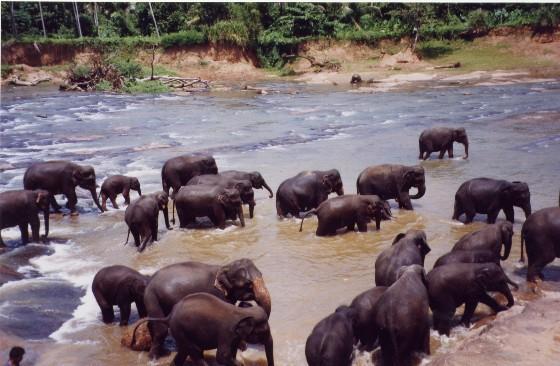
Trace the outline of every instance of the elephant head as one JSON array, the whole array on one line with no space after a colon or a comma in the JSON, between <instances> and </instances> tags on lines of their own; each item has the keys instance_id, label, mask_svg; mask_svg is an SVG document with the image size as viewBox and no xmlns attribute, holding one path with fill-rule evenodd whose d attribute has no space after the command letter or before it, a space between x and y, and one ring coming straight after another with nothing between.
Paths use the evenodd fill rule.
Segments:
<instances>
[{"instance_id":1,"label":"elephant head","mask_svg":"<svg viewBox=\"0 0 560 366\"><path fill-rule=\"evenodd\" d=\"M509 185L505 187L503 191L502 202L506 204L511 204L518 207L522 208L527 219L531 214L530 192L527 183L523 182L515 181Z\"/></svg>"},{"instance_id":2,"label":"elephant head","mask_svg":"<svg viewBox=\"0 0 560 366\"><path fill-rule=\"evenodd\" d=\"M511 250L512 244L512 238L514 233L513 229L513 225L510 221L505 221L497 224L499 228L501 234L501 238L500 243L503 243L504 249L504 254L500 256L500 260L506 260L509 256Z\"/></svg>"},{"instance_id":3,"label":"elephant head","mask_svg":"<svg viewBox=\"0 0 560 366\"><path fill-rule=\"evenodd\" d=\"M381 200L378 196L374 195L370 195L362 197L367 197L366 200L368 204L366 212L367 212L368 219L375 219L376 225L376 229L379 230L380 228L380 220L389 220L392 216L390 206L387 201Z\"/></svg>"},{"instance_id":4,"label":"elephant head","mask_svg":"<svg viewBox=\"0 0 560 366\"><path fill-rule=\"evenodd\" d=\"M171 231L171 227L169 223L168 212L168 204L169 198L168 194L163 191L160 191L153 194L156 200L158 205L158 209L162 211L164 215L165 224L167 229Z\"/></svg>"},{"instance_id":5,"label":"elephant head","mask_svg":"<svg viewBox=\"0 0 560 366\"><path fill-rule=\"evenodd\" d=\"M128 289L131 299L134 299L135 302L140 301L142 304L144 300L144 294L147 284L148 281L137 278L136 278L131 281L129 285L129 289Z\"/></svg>"},{"instance_id":6,"label":"elephant head","mask_svg":"<svg viewBox=\"0 0 560 366\"><path fill-rule=\"evenodd\" d=\"M133 190L137 191L140 196L142 195L141 193L141 189L139 180L136 178L134 177L130 179L130 189Z\"/></svg>"},{"instance_id":7,"label":"elephant head","mask_svg":"<svg viewBox=\"0 0 560 366\"><path fill-rule=\"evenodd\" d=\"M509 279L500 266L494 263L488 263L475 271L475 282L485 291L499 292L506 296L508 302L507 307L510 307L514 305L514 300L511 292L508 286L508 284L512 285L515 289L519 286Z\"/></svg>"},{"instance_id":8,"label":"elephant head","mask_svg":"<svg viewBox=\"0 0 560 366\"><path fill-rule=\"evenodd\" d=\"M322 182L329 192L330 193L335 192L339 196L344 195L343 185L339 171L335 169L333 169L326 172L325 173L322 178Z\"/></svg>"},{"instance_id":9,"label":"elephant head","mask_svg":"<svg viewBox=\"0 0 560 366\"><path fill-rule=\"evenodd\" d=\"M218 169L214 158L210 156L206 156L201 159L201 174L218 174Z\"/></svg>"},{"instance_id":10,"label":"elephant head","mask_svg":"<svg viewBox=\"0 0 560 366\"><path fill-rule=\"evenodd\" d=\"M239 191L241 200L243 203L250 204L255 204L254 197L253 185L246 181L240 181L235 184L235 188Z\"/></svg>"},{"instance_id":11,"label":"elephant head","mask_svg":"<svg viewBox=\"0 0 560 366\"><path fill-rule=\"evenodd\" d=\"M416 194L409 197L412 199L417 199L422 198L426 191L425 180L425 171L423 167L419 166L412 166L406 168L403 174L401 187L400 191L407 191L414 186L418 190Z\"/></svg>"},{"instance_id":12,"label":"elephant head","mask_svg":"<svg viewBox=\"0 0 560 366\"><path fill-rule=\"evenodd\" d=\"M399 233L395 238L392 244L393 245L397 244L400 241L406 238L411 243L416 246L422 258L422 262L424 262L425 257L431 250L427 242L426 233L422 230L411 229L404 233Z\"/></svg>"},{"instance_id":13,"label":"elephant head","mask_svg":"<svg viewBox=\"0 0 560 366\"><path fill-rule=\"evenodd\" d=\"M256 189L263 189L263 188L269 191L269 198L273 198L273 192L264 179L260 173L256 171L249 173L252 186Z\"/></svg>"},{"instance_id":14,"label":"elephant head","mask_svg":"<svg viewBox=\"0 0 560 366\"><path fill-rule=\"evenodd\" d=\"M465 154L464 159L468 158L468 151L469 143L465 128L458 128L453 130L453 140L464 145L465 150Z\"/></svg>"},{"instance_id":15,"label":"elephant head","mask_svg":"<svg viewBox=\"0 0 560 366\"><path fill-rule=\"evenodd\" d=\"M72 178L74 186L79 186L84 189L89 190L96 205L102 213L104 211L99 202L98 197L96 191L97 186L96 182L96 178L94 168L90 166L81 166L77 165L72 174Z\"/></svg>"},{"instance_id":16,"label":"elephant head","mask_svg":"<svg viewBox=\"0 0 560 366\"><path fill-rule=\"evenodd\" d=\"M239 259L228 264L220 268L216 277L215 286L224 293L227 298L233 301L246 301L255 300L265 311L269 317L271 310L271 300L270 295L266 287L261 273L250 259Z\"/></svg>"},{"instance_id":17,"label":"elephant head","mask_svg":"<svg viewBox=\"0 0 560 366\"><path fill-rule=\"evenodd\" d=\"M37 208L41 210L44 216L45 232L45 238L47 238L49 233L49 217L50 195L48 191L42 190L35 190L35 201Z\"/></svg>"},{"instance_id":18,"label":"elephant head","mask_svg":"<svg viewBox=\"0 0 560 366\"><path fill-rule=\"evenodd\" d=\"M219 203L223 206L226 212L231 211L232 208L235 209L240 220L241 226L244 227L245 225L244 217L243 213L242 202L238 189L234 188L232 189L224 189L223 192L218 195L217 199Z\"/></svg>"}]
</instances>

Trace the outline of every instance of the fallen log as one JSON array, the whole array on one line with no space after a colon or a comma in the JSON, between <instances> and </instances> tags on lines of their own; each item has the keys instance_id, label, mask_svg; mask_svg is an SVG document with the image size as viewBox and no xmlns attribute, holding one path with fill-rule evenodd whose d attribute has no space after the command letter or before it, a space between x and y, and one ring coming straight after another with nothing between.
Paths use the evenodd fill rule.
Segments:
<instances>
[{"instance_id":1,"label":"fallen log","mask_svg":"<svg viewBox=\"0 0 560 366\"><path fill-rule=\"evenodd\" d=\"M455 62L457 63L447 64L448 65L435 66L434 69L440 69L453 68L457 68L461 67L461 63L459 62Z\"/></svg>"},{"instance_id":2,"label":"fallen log","mask_svg":"<svg viewBox=\"0 0 560 366\"><path fill-rule=\"evenodd\" d=\"M25 81L21 80L16 76L17 77L13 77L10 81L10 84L18 86L34 86L42 82L51 80L51 78L49 77L42 78L31 81Z\"/></svg>"}]
</instances>

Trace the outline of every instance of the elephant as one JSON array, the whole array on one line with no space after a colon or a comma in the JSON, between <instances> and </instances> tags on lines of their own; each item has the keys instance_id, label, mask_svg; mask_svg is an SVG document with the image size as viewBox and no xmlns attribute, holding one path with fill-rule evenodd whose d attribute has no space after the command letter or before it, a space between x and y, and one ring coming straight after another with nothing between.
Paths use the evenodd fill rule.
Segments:
<instances>
[{"instance_id":1,"label":"elephant","mask_svg":"<svg viewBox=\"0 0 560 366\"><path fill-rule=\"evenodd\" d=\"M172 364L178 366L183 365L188 356L195 365L206 366L203 355L203 351L217 348L216 357L217 363L221 365L234 366L240 365L236 360L237 351L245 342L264 345L268 366L274 366L273 347L273 341L268 320L268 314L260 306L238 307L208 293L196 293L184 297L175 304L168 316L159 318L149 317L141 322L160 323L169 328L172 335L176 342L178 351ZM136 330L141 323L137 323ZM132 342L134 345L134 334Z\"/></svg>"},{"instance_id":2,"label":"elephant","mask_svg":"<svg viewBox=\"0 0 560 366\"><path fill-rule=\"evenodd\" d=\"M249 204L249 218L253 218L254 214L254 208L256 204L254 197L254 191L251 182L247 180L241 180L225 177L221 174L210 175L206 174L193 177L186 185L196 185L219 186L225 188L234 188L238 190L243 204Z\"/></svg>"},{"instance_id":3,"label":"elephant","mask_svg":"<svg viewBox=\"0 0 560 366\"><path fill-rule=\"evenodd\" d=\"M430 332L429 301L428 292L426 288L426 276L423 267L417 264L401 267L397 274L397 279L379 298L373 308L374 318L372 325L378 334L382 360L384 365L412 365L414 361L414 353L419 352L430 355Z\"/></svg>"},{"instance_id":4,"label":"elephant","mask_svg":"<svg viewBox=\"0 0 560 366\"><path fill-rule=\"evenodd\" d=\"M494 252L490 250L483 250L476 249L472 250L454 250L438 258L433 267L434 268L444 265L448 264L457 263L495 263L500 265L500 257Z\"/></svg>"},{"instance_id":5,"label":"elephant","mask_svg":"<svg viewBox=\"0 0 560 366\"><path fill-rule=\"evenodd\" d=\"M185 262L173 264L162 268L153 275L145 290L144 301L148 316L152 318L161 318L170 314L175 304L179 302L185 296L199 292L208 293L232 304L238 301L249 301L253 300L264 309L269 316L271 309L271 301L269 293L266 287L261 273L251 260L243 258L222 266L195 262ZM152 343L150 351L150 357L155 358L161 356L163 349L163 342L167 333L167 328L164 323L150 322L149 327Z\"/></svg>"},{"instance_id":6,"label":"elephant","mask_svg":"<svg viewBox=\"0 0 560 366\"><path fill-rule=\"evenodd\" d=\"M231 219L235 220L238 216L242 227L245 227L241 198L238 190L234 188L224 188L220 186L191 185L181 187L173 203L174 209L176 207L181 228L185 228L189 224L195 222L196 217L209 217L212 223L216 226L223 230L226 226L226 219Z\"/></svg>"},{"instance_id":7,"label":"elephant","mask_svg":"<svg viewBox=\"0 0 560 366\"><path fill-rule=\"evenodd\" d=\"M508 286L509 283L515 288L519 287L508 278L501 267L495 263L454 263L436 267L429 272L427 278L430 304L433 314L433 326L439 333L449 336L451 325L451 321L455 313L456 308L465 303L465 309L461 321L464 325L468 327L478 303L482 302L492 308L496 313L506 310L514 305L514 299ZM489 291L502 293L508 300L507 306L501 305L486 293Z\"/></svg>"},{"instance_id":8,"label":"elephant","mask_svg":"<svg viewBox=\"0 0 560 366\"><path fill-rule=\"evenodd\" d=\"M411 199L418 199L424 196L426 189L424 168L420 166L408 166L392 164L383 164L385 165L371 166L362 171L358 177L357 182L357 193L360 195L378 195L382 200L396 199L400 207L409 210L413 210L411 202ZM409 195L409 190L413 187L417 188L418 192L414 195Z\"/></svg>"},{"instance_id":9,"label":"elephant","mask_svg":"<svg viewBox=\"0 0 560 366\"><path fill-rule=\"evenodd\" d=\"M77 198L75 190L76 186L89 190L94 202L101 212L104 211L99 202L97 197L96 190L97 185L94 168L90 166L83 166L67 161L48 161L32 164L26 171L23 178L24 188L28 190L43 189L50 193L50 202L55 212L59 212L60 208L55 198L55 194L64 194L67 199L67 206L70 210L72 215L78 215L76 208Z\"/></svg>"},{"instance_id":10,"label":"elephant","mask_svg":"<svg viewBox=\"0 0 560 366\"><path fill-rule=\"evenodd\" d=\"M32 237L33 242L39 242L40 221L38 216L39 212L43 213L45 228L45 240L48 236L49 230L49 215L50 195L48 191L40 190L16 190L0 192L0 230L8 227L19 226L22 243L26 245L29 241L28 225L31 225ZM6 247L0 233L0 248Z\"/></svg>"},{"instance_id":11,"label":"elephant","mask_svg":"<svg viewBox=\"0 0 560 366\"><path fill-rule=\"evenodd\" d=\"M524 262L523 249L525 243L528 260L527 281L534 282L537 276L544 280L544 276L541 271L545 266L553 261L556 257L560 257L560 207L550 207L539 210L534 213L524 222L521 232L521 256L520 260Z\"/></svg>"},{"instance_id":12,"label":"elephant","mask_svg":"<svg viewBox=\"0 0 560 366\"><path fill-rule=\"evenodd\" d=\"M375 282L377 286L391 286L397 279L397 274L400 267L416 264L423 267L425 257L431 250L427 242L425 231L419 230L411 229L404 233L399 233L393 241L392 246L386 249L379 254L375 262Z\"/></svg>"},{"instance_id":13,"label":"elephant","mask_svg":"<svg viewBox=\"0 0 560 366\"><path fill-rule=\"evenodd\" d=\"M354 325L354 339L356 344L359 340L361 350L372 351L377 344L378 337L377 330L373 327L375 314L373 311L375 305L383 293L386 291L387 287L383 286L378 286L363 292L354 298L350 305L350 307L356 311L356 317Z\"/></svg>"},{"instance_id":14,"label":"elephant","mask_svg":"<svg viewBox=\"0 0 560 366\"><path fill-rule=\"evenodd\" d=\"M464 159L468 159L468 153L469 143L466 131L464 128L457 128L437 127L424 130L419 137L419 148L420 152L419 159L427 160L433 151L439 151L439 159L442 159L447 151L449 158L453 158L453 143L456 142L463 144L465 149L465 154Z\"/></svg>"},{"instance_id":15,"label":"elephant","mask_svg":"<svg viewBox=\"0 0 560 366\"><path fill-rule=\"evenodd\" d=\"M502 260L506 260L509 256L512 245L512 238L514 233L512 223L508 221L504 221L496 224L491 224L477 231L465 235L456 243L452 249L452 251L461 250L491 250L496 256ZM501 254L502 243L504 248L504 253L502 256Z\"/></svg>"},{"instance_id":16,"label":"elephant","mask_svg":"<svg viewBox=\"0 0 560 366\"><path fill-rule=\"evenodd\" d=\"M318 218L318 226L316 232L317 236L335 235L340 228L347 227L348 230L353 231L356 223L360 232L367 232L367 224L373 219L375 219L376 225L376 229L380 230L380 223L382 219L391 219L391 213L390 207L387 202L374 195L345 195L329 199L323 202L316 208L301 214L300 232L301 232L304 219L311 214L316 214Z\"/></svg>"},{"instance_id":17,"label":"elephant","mask_svg":"<svg viewBox=\"0 0 560 366\"><path fill-rule=\"evenodd\" d=\"M339 306L334 313L321 320L313 329L306 342L305 349L306 360L309 366L350 366L352 361L353 341L354 336L353 331L354 324L356 317L356 312L353 308L346 306Z\"/></svg>"},{"instance_id":18,"label":"elephant","mask_svg":"<svg viewBox=\"0 0 560 366\"><path fill-rule=\"evenodd\" d=\"M158 226L159 210L163 212L166 228L172 231L168 217L168 195L163 191L141 196L130 204L125 211L125 221L128 226L127 242L131 232L139 252L143 251L149 242L157 241Z\"/></svg>"},{"instance_id":19,"label":"elephant","mask_svg":"<svg viewBox=\"0 0 560 366\"><path fill-rule=\"evenodd\" d=\"M296 217L301 212L316 208L324 201L327 200L329 194L334 192L341 197L344 193L343 185L339 171L335 169L324 171L302 171L295 176L287 179L280 184L276 194L276 203L277 215L281 217L285 217L289 215Z\"/></svg>"},{"instance_id":20,"label":"elephant","mask_svg":"<svg viewBox=\"0 0 560 366\"><path fill-rule=\"evenodd\" d=\"M130 190L136 190L141 197L141 189L139 181L136 177L129 177L121 175L113 175L106 179L101 186L100 193L99 195L102 199L102 205L103 210L107 210L106 204L107 198L109 198L114 208L119 209L116 200L117 195L122 193L122 194L125 199L125 204L130 205Z\"/></svg>"},{"instance_id":21,"label":"elephant","mask_svg":"<svg viewBox=\"0 0 560 366\"><path fill-rule=\"evenodd\" d=\"M97 272L93 279L92 286L92 291L97 302L101 310L104 323L111 323L114 319L113 305L118 305L120 312L120 326L128 325L131 309L131 302L135 303L140 318L146 317L146 310L144 304L144 292L150 277L145 276L133 269L122 265L115 265L102 268Z\"/></svg>"},{"instance_id":22,"label":"elephant","mask_svg":"<svg viewBox=\"0 0 560 366\"><path fill-rule=\"evenodd\" d=\"M247 172L232 170L227 170L229 171L224 171L219 174L229 178L240 180L249 180L255 189L266 189L269 193L269 198L273 198L273 192L264 179L260 173L256 171L252 172Z\"/></svg>"},{"instance_id":23,"label":"elephant","mask_svg":"<svg viewBox=\"0 0 560 366\"><path fill-rule=\"evenodd\" d=\"M181 186L186 185L192 177L203 174L218 174L218 169L215 160L212 156L206 155L184 155L172 158L166 161L163 166L161 171L163 191L169 195L170 188L172 188L171 198L173 201Z\"/></svg>"},{"instance_id":24,"label":"elephant","mask_svg":"<svg viewBox=\"0 0 560 366\"><path fill-rule=\"evenodd\" d=\"M500 210L504 210L507 220L514 224L514 206L522 208L527 219L531 213L530 194L528 184L516 181L512 182L487 178L477 178L466 181L462 184L457 191L455 197L454 211L452 219L457 221L464 212L466 216L465 224L471 223L476 213L487 214L487 223L492 224L495 222Z\"/></svg>"}]
</instances>

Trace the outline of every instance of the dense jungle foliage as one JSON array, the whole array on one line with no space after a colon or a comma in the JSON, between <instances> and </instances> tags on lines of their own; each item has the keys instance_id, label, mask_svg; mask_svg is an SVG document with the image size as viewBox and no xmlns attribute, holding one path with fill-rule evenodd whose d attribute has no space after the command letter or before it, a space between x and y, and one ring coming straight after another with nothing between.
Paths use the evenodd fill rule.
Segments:
<instances>
[{"instance_id":1,"label":"dense jungle foliage","mask_svg":"<svg viewBox=\"0 0 560 366\"><path fill-rule=\"evenodd\" d=\"M232 44L255 50L263 66L280 66L284 61L282 55L294 52L302 41L317 38L327 38L372 43L388 38L417 37L423 40L465 38L483 34L490 29L500 26L529 26L539 33L554 30L560 24L560 4L544 4L436 3L288 3L151 3L159 34L157 37L149 3L1 2L2 43L14 38L22 42L70 44L112 48L129 47L144 47L157 44L165 48L182 45L204 44L208 42Z\"/></svg>"}]
</instances>

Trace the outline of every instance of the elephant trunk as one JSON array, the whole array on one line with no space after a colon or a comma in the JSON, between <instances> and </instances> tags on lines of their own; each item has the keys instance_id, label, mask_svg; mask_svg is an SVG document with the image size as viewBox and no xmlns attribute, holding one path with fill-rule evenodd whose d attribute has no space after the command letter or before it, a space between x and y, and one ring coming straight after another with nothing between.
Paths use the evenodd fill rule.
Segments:
<instances>
[{"instance_id":1,"label":"elephant trunk","mask_svg":"<svg viewBox=\"0 0 560 366\"><path fill-rule=\"evenodd\" d=\"M139 187L137 191L140 197L141 196L142 196L141 190Z\"/></svg>"},{"instance_id":2,"label":"elephant trunk","mask_svg":"<svg viewBox=\"0 0 560 366\"><path fill-rule=\"evenodd\" d=\"M426 187L425 183L422 183L422 184L416 187L418 191L417 192L415 195L410 195L410 199L419 199L423 197L426 191Z\"/></svg>"},{"instance_id":3,"label":"elephant trunk","mask_svg":"<svg viewBox=\"0 0 560 366\"><path fill-rule=\"evenodd\" d=\"M465 139L464 143L463 143L465 151L465 154L464 159L467 159L469 155L469 150L468 152L469 147L469 143L467 139Z\"/></svg>"},{"instance_id":4,"label":"elephant trunk","mask_svg":"<svg viewBox=\"0 0 560 366\"><path fill-rule=\"evenodd\" d=\"M508 307L508 308L513 306L514 304L514 299L512 294L507 284L504 284L504 287L500 292L507 298L508 302L506 306Z\"/></svg>"},{"instance_id":5,"label":"elephant trunk","mask_svg":"<svg viewBox=\"0 0 560 366\"><path fill-rule=\"evenodd\" d=\"M168 209L168 205L166 204L163 210L162 209L163 213L166 227L168 230L171 230L171 227L169 221Z\"/></svg>"},{"instance_id":6,"label":"elephant trunk","mask_svg":"<svg viewBox=\"0 0 560 366\"><path fill-rule=\"evenodd\" d=\"M96 188L94 187L90 189L91 195L96 205L99 209L101 212L105 212L104 211L99 202L97 195Z\"/></svg>"},{"instance_id":7,"label":"elephant trunk","mask_svg":"<svg viewBox=\"0 0 560 366\"><path fill-rule=\"evenodd\" d=\"M245 227L244 213L243 212L242 204L239 204L238 209L238 214L240 222L242 227Z\"/></svg>"},{"instance_id":8,"label":"elephant trunk","mask_svg":"<svg viewBox=\"0 0 560 366\"><path fill-rule=\"evenodd\" d=\"M528 218L531 214L532 213L531 206L530 202L527 202L522 208L524 212L526 218Z\"/></svg>"},{"instance_id":9,"label":"elephant trunk","mask_svg":"<svg viewBox=\"0 0 560 366\"><path fill-rule=\"evenodd\" d=\"M262 277L257 277L253 282L253 288L255 300L265 311L268 316L270 316L271 310L271 298L267 288L266 287L264 281Z\"/></svg>"},{"instance_id":10,"label":"elephant trunk","mask_svg":"<svg viewBox=\"0 0 560 366\"><path fill-rule=\"evenodd\" d=\"M49 207L46 207L48 208L44 210L44 216L45 234L45 240L48 236L49 232Z\"/></svg>"},{"instance_id":11,"label":"elephant trunk","mask_svg":"<svg viewBox=\"0 0 560 366\"><path fill-rule=\"evenodd\" d=\"M264 343L265 351L267 362L267 366L274 366L273 346L273 340L271 334L269 333L268 337L265 341Z\"/></svg>"},{"instance_id":12,"label":"elephant trunk","mask_svg":"<svg viewBox=\"0 0 560 366\"><path fill-rule=\"evenodd\" d=\"M344 191L343 186L340 186L340 187L336 192L338 196L340 196L344 195Z\"/></svg>"},{"instance_id":13,"label":"elephant trunk","mask_svg":"<svg viewBox=\"0 0 560 366\"><path fill-rule=\"evenodd\" d=\"M269 198L273 198L273 192L269 186L268 186L266 182L263 182L262 186L267 190L269 191Z\"/></svg>"},{"instance_id":14,"label":"elephant trunk","mask_svg":"<svg viewBox=\"0 0 560 366\"><path fill-rule=\"evenodd\" d=\"M502 256L499 258L502 260L507 260L508 256L509 257L512 245L512 236L507 235L505 242L503 244L504 248L504 252Z\"/></svg>"}]
</instances>

